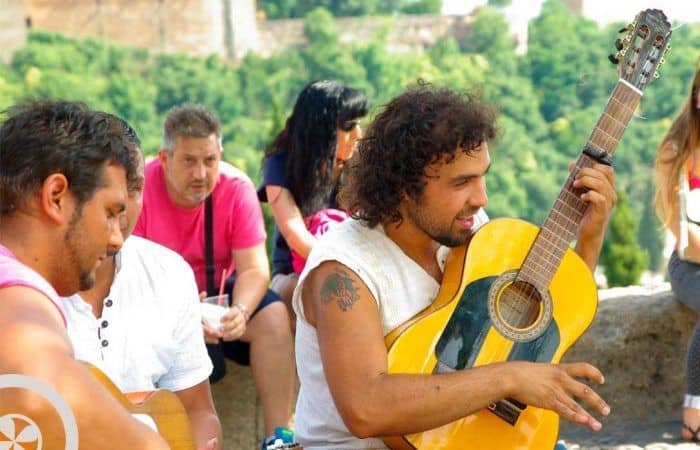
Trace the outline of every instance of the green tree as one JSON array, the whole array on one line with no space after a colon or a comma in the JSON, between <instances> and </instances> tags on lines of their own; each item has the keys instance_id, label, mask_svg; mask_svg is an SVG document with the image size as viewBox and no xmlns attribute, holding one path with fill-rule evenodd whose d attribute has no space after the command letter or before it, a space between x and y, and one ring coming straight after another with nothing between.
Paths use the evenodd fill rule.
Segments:
<instances>
[{"instance_id":1,"label":"green tree","mask_svg":"<svg viewBox=\"0 0 700 450\"><path fill-rule=\"evenodd\" d=\"M460 43L462 50L467 53L481 53L495 60L501 60L514 59L515 40L509 33L508 25L502 13L488 7L480 9L476 14L468 35L463 38Z\"/></svg>"},{"instance_id":2,"label":"green tree","mask_svg":"<svg viewBox=\"0 0 700 450\"><path fill-rule=\"evenodd\" d=\"M642 272L647 266L649 257L637 242L638 223L629 206L626 194L622 190L618 194L618 202L611 218L601 254L600 261L603 266L609 287L633 285L638 283Z\"/></svg>"},{"instance_id":3,"label":"green tree","mask_svg":"<svg viewBox=\"0 0 700 450\"><path fill-rule=\"evenodd\" d=\"M638 241L649 256L649 268L655 272L659 272L663 270L664 261L663 254L665 231L654 210L654 203L650 201L643 202L644 207L641 216L638 237ZM648 181L647 185L645 198L651 200L654 196L654 184Z\"/></svg>"},{"instance_id":4,"label":"green tree","mask_svg":"<svg viewBox=\"0 0 700 450\"><path fill-rule=\"evenodd\" d=\"M259 5L269 19L300 18L317 8L322 7L336 16L388 15L397 13L416 14L422 14L439 13L442 6L442 0L313 0L261 0Z\"/></svg>"},{"instance_id":5,"label":"green tree","mask_svg":"<svg viewBox=\"0 0 700 450\"><path fill-rule=\"evenodd\" d=\"M361 88L365 84L366 76L365 70L353 57L350 47L339 44L339 32L336 27L331 13L326 9L318 7L309 13L305 20L304 31L309 40L309 45L300 52L310 79L328 78L343 81L355 87Z\"/></svg>"}]
</instances>

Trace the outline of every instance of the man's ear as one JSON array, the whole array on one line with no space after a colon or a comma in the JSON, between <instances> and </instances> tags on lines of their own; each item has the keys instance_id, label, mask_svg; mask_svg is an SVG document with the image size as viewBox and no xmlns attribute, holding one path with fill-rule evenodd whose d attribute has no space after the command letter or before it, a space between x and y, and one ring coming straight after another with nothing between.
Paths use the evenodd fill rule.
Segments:
<instances>
[{"instance_id":1,"label":"man's ear","mask_svg":"<svg viewBox=\"0 0 700 450\"><path fill-rule=\"evenodd\" d=\"M72 217L75 201L69 187L68 181L64 174L60 173L55 173L48 176L42 184L39 195L40 199L40 209L52 220L57 223L63 223L66 219Z\"/></svg>"},{"instance_id":2,"label":"man's ear","mask_svg":"<svg viewBox=\"0 0 700 450\"><path fill-rule=\"evenodd\" d=\"M158 152L157 156L159 160L162 167L165 168L167 164L169 156L168 152L169 151L161 147Z\"/></svg>"}]
</instances>

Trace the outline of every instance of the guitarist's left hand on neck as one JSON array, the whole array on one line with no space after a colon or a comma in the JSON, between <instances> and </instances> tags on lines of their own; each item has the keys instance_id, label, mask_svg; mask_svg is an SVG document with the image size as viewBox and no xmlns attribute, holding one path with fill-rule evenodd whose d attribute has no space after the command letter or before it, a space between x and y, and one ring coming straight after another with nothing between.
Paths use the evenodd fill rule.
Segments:
<instances>
[{"instance_id":1,"label":"guitarist's left hand on neck","mask_svg":"<svg viewBox=\"0 0 700 450\"><path fill-rule=\"evenodd\" d=\"M574 187L585 190L581 195L581 199L589 204L580 224L575 251L593 271L596 265L599 256L608 222L617 199L614 184L614 168L603 164L596 164L592 167L579 169L574 181Z\"/></svg>"}]
</instances>

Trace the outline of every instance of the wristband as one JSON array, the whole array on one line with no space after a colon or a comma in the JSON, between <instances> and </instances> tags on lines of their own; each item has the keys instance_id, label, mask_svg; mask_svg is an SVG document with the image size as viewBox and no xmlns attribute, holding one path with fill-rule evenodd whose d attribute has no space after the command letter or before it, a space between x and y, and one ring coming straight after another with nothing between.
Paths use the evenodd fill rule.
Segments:
<instances>
[{"instance_id":1,"label":"wristband","mask_svg":"<svg viewBox=\"0 0 700 450\"><path fill-rule=\"evenodd\" d=\"M250 314L247 307L243 304L239 303L234 303L231 307L236 307L243 314L246 324L250 319Z\"/></svg>"}]
</instances>

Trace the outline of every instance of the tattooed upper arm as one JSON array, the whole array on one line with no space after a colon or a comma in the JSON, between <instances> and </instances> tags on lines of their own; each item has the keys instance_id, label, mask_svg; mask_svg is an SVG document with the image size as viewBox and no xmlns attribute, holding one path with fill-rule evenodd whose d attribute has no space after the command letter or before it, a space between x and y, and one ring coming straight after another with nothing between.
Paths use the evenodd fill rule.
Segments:
<instances>
[{"instance_id":1,"label":"tattooed upper arm","mask_svg":"<svg viewBox=\"0 0 700 450\"><path fill-rule=\"evenodd\" d=\"M352 308L353 304L359 300L358 287L351 276L349 271L339 267L335 267L333 272L327 275L323 281L320 293L320 299L322 304L326 305L332 302L336 303L342 311L346 311Z\"/></svg>"}]
</instances>

